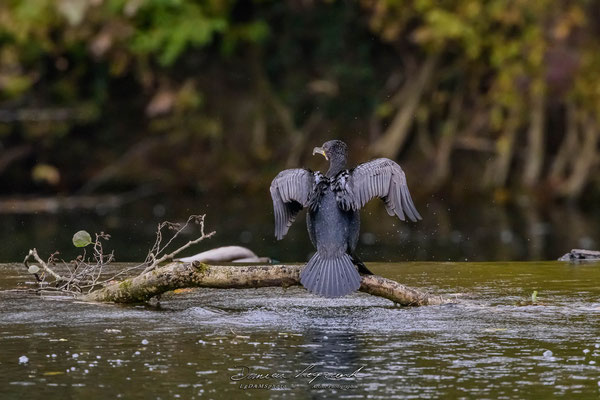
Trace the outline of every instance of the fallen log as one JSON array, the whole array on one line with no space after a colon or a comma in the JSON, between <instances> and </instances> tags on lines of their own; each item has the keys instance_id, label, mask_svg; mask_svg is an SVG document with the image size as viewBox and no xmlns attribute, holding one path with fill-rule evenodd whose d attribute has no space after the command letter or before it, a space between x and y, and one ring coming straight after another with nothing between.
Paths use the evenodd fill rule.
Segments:
<instances>
[{"instance_id":1,"label":"fallen log","mask_svg":"<svg viewBox=\"0 0 600 400\"><path fill-rule=\"evenodd\" d=\"M143 274L117 282L87 294L81 295L80 299L88 301L126 303L147 302L152 298L166 292L182 288L201 287L234 289L268 287L286 287L300 285L300 272L303 265L256 265L248 266L210 265L198 262L187 263L177 262L172 262L164 266ZM441 305L451 301L441 296L430 295L413 288L407 287L395 281L374 275L363 275L360 290L375 296L383 297L403 306Z\"/></svg>"}]
</instances>

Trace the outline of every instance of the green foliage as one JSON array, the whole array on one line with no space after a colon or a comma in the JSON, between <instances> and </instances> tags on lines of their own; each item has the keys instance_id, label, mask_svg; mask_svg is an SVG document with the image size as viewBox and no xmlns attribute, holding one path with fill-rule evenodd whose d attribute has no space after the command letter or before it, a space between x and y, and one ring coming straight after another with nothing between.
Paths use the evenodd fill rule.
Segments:
<instances>
[{"instance_id":1,"label":"green foliage","mask_svg":"<svg viewBox=\"0 0 600 400\"><path fill-rule=\"evenodd\" d=\"M201 47L210 43L216 33L224 32L228 25L224 16L214 15L214 11L202 4L210 4L210 2L204 3L176 0L167 1L163 0L145 1L136 14L135 19L136 30L131 39L131 48L134 53L145 54L156 54L160 63L165 66L172 65L189 46L196 46Z\"/></svg>"},{"instance_id":2,"label":"green foliage","mask_svg":"<svg viewBox=\"0 0 600 400\"><path fill-rule=\"evenodd\" d=\"M9 149L24 144L35 144L35 159L0 176L0 182L26 182L16 190L30 191L40 189L39 165L59 166L55 171L60 180L53 187L68 191L80 188L114 162L122 166L114 178L125 187L152 180L204 190L213 182L248 183L249 170L269 177L273 170L263 162L285 163L289 147L303 142L296 137L310 128L362 144L383 134L407 99L403 88L415 78L427 57L436 55L438 63L417 109L420 128L432 137L405 143L419 143L424 165L436 164L434 147L447 127L452 100L462 91L463 108L457 130L470 128L472 116L481 116L478 130L468 132L471 138L495 141L488 147L508 155L514 143L502 136L511 118L517 120L519 134L515 143L527 144L523 134L529 125L532 99L550 95L553 107L563 110L573 105L579 112L594 116L600 113L600 42L594 2L499 0L386 0L291 2L256 0L5 0L0 3L0 107L5 125L0 126L0 147ZM547 132L552 146L543 150L552 158L565 129L559 127ZM140 148L147 152L129 166L122 160L123 154L140 154ZM203 171L216 169L223 159L229 166L209 175Z\"/></svg>"},{"instance_id":3,"label":"green foliage","mask_svg":"<svg viewBox=\"0 0 600 400\"><path fill-rule=\"evenodd\" d=\"M72 241L75 247L85 247L92 243L92 239L90 235L87 231L83 230L82 230L75 233L72 239Z\"/></svg>"}]
</instances>

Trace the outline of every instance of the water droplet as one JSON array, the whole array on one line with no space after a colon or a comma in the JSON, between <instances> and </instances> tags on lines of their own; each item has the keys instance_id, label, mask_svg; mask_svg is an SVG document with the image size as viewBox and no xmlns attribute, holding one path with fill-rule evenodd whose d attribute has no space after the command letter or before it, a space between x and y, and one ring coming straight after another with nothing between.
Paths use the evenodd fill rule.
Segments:
<instances>
[{"instance_id":1,"label":"water droplet","mask_svg":"<svg viewBox=\"0 0 600 400\"><path fill-rule=\"evenodd\" d=\"M543 355L545 358L549 358L553 356L553 352L549 350L545 350L547 351L544 351Z\"/></svg>"},{"instance_id":2,"label":"water droplet","mask_svg":"<svg viewBox=\"0 0 600 400\"><path fill-rule=\"evenodd\" d=\"M148 343L150 342L146 339L144 339L140 342L144 345L150 344Z\"/></svg>"},{"instance_id":3,"label":"water droplet","mask_svg":"<svg viewBox=\"0 0 600 400\"><path fill-rule=\"evenodd\" d=\"M19 357L19 364L24 364L28 363L29 359L27 356L24 355Z\"/></svg>"}]
</instances>

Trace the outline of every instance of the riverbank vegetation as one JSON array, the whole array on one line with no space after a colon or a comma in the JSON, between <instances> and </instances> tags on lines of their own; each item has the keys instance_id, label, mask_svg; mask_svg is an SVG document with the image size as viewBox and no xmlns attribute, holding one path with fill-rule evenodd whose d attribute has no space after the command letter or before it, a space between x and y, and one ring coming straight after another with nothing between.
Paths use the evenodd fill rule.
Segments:
<instances>
[{"instance_id":1,"label":"riverbank vegetation","mask_svg":"<svg viewBox=\"0 0 600 400\"><path fill-rule=\"evenodd\" d=\"M471 194L493 195L498 202L507 202L526 191L545 201L568 198L589 201L599 196L600 80L600 5L591 1L456 0L443 2L426 0L299 1L85 0L4 0L0 7L0 183L4 193L88 194L129 190L147 183L161 190L177 189L193 194L218 191L261 192L281 166L310 165L308 148L336 136L350 143L357 162L374 155L399 159L420 195L442 191L455 198Z\"/></svg>"}]
</instances>

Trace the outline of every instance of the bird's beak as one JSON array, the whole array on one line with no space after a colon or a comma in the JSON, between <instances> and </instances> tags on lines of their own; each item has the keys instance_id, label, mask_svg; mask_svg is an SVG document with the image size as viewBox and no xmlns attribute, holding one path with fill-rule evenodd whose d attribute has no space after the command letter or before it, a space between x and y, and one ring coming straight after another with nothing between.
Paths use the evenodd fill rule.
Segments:
<instances>
[{"instance_id":1,"label":"bird's beak","mask_svg":"<svg viewBox=\"0 0 600 400\"><path fill-rule=\"evenodd\" d=\"M319 147L315 147L313 150L313 151L312 155L319 154L323 155L327 161L328 159L326 153L323 148Z\"/></svg>"}]
</instances>

